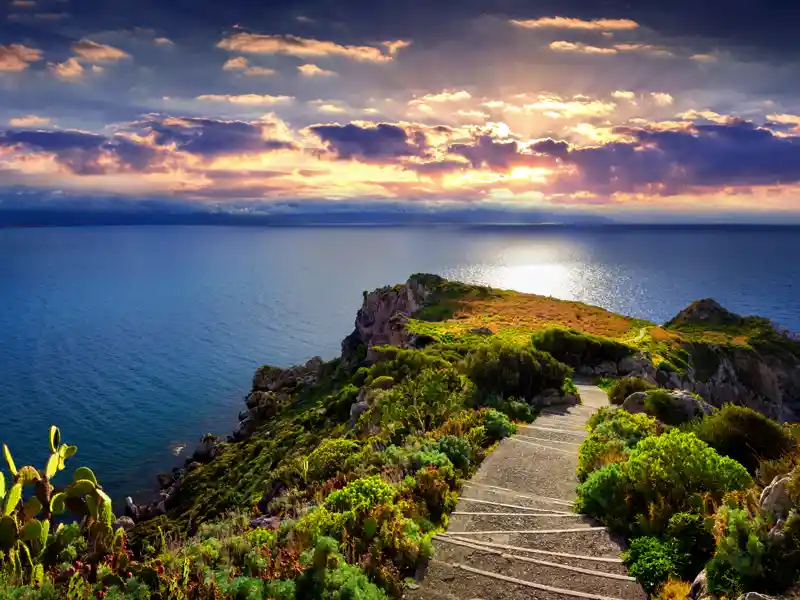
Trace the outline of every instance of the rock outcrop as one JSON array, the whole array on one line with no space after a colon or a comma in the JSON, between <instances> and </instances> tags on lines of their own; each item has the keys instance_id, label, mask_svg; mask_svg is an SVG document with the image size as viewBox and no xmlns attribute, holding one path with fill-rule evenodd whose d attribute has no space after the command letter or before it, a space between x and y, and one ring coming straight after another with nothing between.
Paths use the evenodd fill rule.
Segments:
<instances>
[{"instance_id":1,"label":"rock outcrop","mask_svg":"<svg viewBox=\"0 0 800 600\"><path fill-rule=\"evenodd\" d=\"M427 280L437 283L445 280L426 275L426 278L412 277L403 285L378 289L370 293L365 293L362 305L357 314L354 331L342 342L342 359L346 361L358 360L359 347L366 349L366 360L373 360L377 357L371 348L383 345L389 345L401 348L421 347L427 341L407 331L407 319L421 308L433 291Z\"/></svg>"}]
</instances>

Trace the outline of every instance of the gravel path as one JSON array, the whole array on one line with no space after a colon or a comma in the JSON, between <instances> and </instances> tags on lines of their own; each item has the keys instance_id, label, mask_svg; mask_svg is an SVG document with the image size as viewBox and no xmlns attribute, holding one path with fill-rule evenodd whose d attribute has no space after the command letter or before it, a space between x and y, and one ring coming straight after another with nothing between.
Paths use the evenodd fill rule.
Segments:
<instances>
[{"instance_id":1,"label":"gravel path","mask_svg":"<svg viewBox=\"0 0 800 600\"><path fill-rule=\"evenodd\" d=\"M607 404L606 393L595 386L578 384L583 404L570 407L551 407L542 412L532 425L518 427L518 434L502 441L471 480L465 484L456 511L451 517L447 534L435 538L435 554L417 583L403 595L408 600L572 600L579 598L590 600L645 600L646 594L628 575L619 558L623 545L604 528L587 517L571 514L577 482L575 475L578 445L586 437L585 423L598 408Z\"/></svg>"}]
</instances>

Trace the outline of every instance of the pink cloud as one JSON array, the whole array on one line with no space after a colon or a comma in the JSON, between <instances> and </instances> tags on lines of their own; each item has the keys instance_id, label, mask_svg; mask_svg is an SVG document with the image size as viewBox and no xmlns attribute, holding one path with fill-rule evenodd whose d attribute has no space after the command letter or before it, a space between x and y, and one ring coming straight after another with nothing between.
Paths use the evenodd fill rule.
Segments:
<instances>
[{"instance_id":1,"label":"pink cloud","mask_svg":"<svg viewBox=\"0 0 800 600\"><path fill-rule=\"evenodd\" d=\"M11 44L7 45L0 45L0 72L18 72L26 70L31 63L36 62L42 59L42 53L39 49L32 48L22 44Z\"/></svg>"},{"instance_id":2,"label":"pink cloud","mask_svg":"<svg viewBox=\"0 0 800 600\"><path fill-rule=\"evenodd\" d=\"M237 52L260 54L281 54L304 57L338 56L362 62L384 62L392 60L392 55L383 53L379 48L361 45L343 45L333 42L300 37L292 35L266 35L241 32L226 38L218 43L217 47L227 50Z\"/></svg>"}]
</instances>

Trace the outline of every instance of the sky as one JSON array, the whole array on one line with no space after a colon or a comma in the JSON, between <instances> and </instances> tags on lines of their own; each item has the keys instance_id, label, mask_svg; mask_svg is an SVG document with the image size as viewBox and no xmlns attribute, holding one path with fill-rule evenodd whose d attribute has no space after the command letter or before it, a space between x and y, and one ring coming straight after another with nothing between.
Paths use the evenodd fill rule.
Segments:
<instances>
[{"instance_id":1,"label":"sky","mask_svg":"<svg viewBox=\"0 0 800 600\"><path fill-rule=\"evenodd\" d=\"M800 42L796 33L800 3L769 0L627 0L405 0L308 0L273 2L188 0L0 0L0 210L73 209L128 209L139 207L252 215L288 211L496 209L618 217L692 215L783 221L800 219Z\"/></svg>"}]
</instances>

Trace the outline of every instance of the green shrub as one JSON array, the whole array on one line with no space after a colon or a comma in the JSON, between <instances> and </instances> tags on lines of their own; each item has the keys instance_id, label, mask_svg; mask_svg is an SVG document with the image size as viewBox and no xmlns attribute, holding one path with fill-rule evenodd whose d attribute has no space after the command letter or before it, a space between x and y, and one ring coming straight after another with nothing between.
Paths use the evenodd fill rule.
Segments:
<instances>
[{"instance_id":1,"label":"green shrub","mask_svg":"<svg viewBox=\"0 0 800 600\"><path fill-rule=\"evenodd\" d=\"M342 469L348 457L357 452L359 448L358 442L342 438L326 439L308 456L308 467L309 476L316 480L325 480L334 475Z\"/></svg>"},{"instance_id":2,"label":"green shrub","mask_svg":"<svg viewBox=\"0 0 800 600\"><path fill-rule=\"evenodd\" d=\"M423 433L439 427L451 417L461 411L467 403L468 391L467 383L452 367L436 370L425 368L417 376L406 380L389 390L380 391L370 412L379 415L382 428L389 433L404 430ZM368 417L366 413L362 418Z\"/></svg>"},{"instance_id":3,"label":"green shrub","mask_svg":"<svg viewBox=\"0 0 800 600\"><path fill-rule=\"evenodd\" d=\"M643 378L634 376L617 380L608 391L609 400L611 404L617 405L621 405L627 397L634 393L641 392L645 392L656 388Z\"/></svg>"},{"instance_id":4,"label":"green shrub","mask_svg":"<svg viewBox=\"0 0 800 600\"><path fill-rule=\"evenodd\" d=\"M582 482L594 471L610 464L624 462L630 454L630 448L621 440L617 438L599 438L592 436L583 441L579 449L578 467L576 472L578 480Z\"/></svg>"},{"instance_id":5,"label":"green shrub","mask_svg":"<svg viewBox=\"0 0 800 600\"><path fill-rule=\"evenodd\" d=\"M633 491L630 481L624 472L621 464L616 463L605 466L590 473L584 482L578 486L575 507L576 512L586 514L597 518L613 529L624 531L629 527L629 509L627 505L627 496Z\"/></svg>"},{"instance_id":6,"label":"green shrub","mask_svg":"<svg viewBox=\"0 0 800 600\"><path fill-rule=\"evenodd\" d=\"M634 487L633 501L638 521L645 521L652 532L662 532L673 514L692 510L699 494L707 494L718 503L726 492L746 489L753 485L752 478L740 464L729 458L720 456L715 450L692 434L674 430L661 436L646 438L639 443L624 466L624 471Z\"/></svg>"},{"instance_id":7,"label":"green shrub","mask_svg":"<svg viewBox=\"0 0 800 600\"><path fill-rule=\"evenodd\" d=\"M600 409L590 417L587 425L590 435L584 440L579 449L579 459L577 473L579 481L585 481L591 472L608 464L626 461L631 451L641 439L657 434L657 423L653 418L643 414L632 414L614 405Z\"/></svg>"},{"instance_id":8,"label":"green shrub","mask_svg":"<svg viewBox=\"0 0 800 600\"><path fill-rule=\"evenodd\" d=\"M467 439L452 435L448 435L441 438L438 443L439 451L446 455L455 467L465 472L469 469L471 458L471 445Z\"/></svg>"},{"instance_id":9,"label":"green shrub","mask_svg":"<svg viewBox=\"0 0 800 600\"><path fill-rule=\"evenodd\" d=\"M411 461L412 465L415 470L425 467L431 466L436 468L449 469L452 473L454 466L449 456L436 448L431 450L424 450L416 452L411 455Z\"/></svg>"},{"instance_id":10,"label":"green shrub","mask_svg":"<svg viewBox=\"0 0 800 600\"><path fill-rule=\"evenodd\" d=\"M698 514L682 512L673 515L669 520L666 531L666 538L673 544L676 554L677 575L683 580L692 580L704 567L715 551L715 540L710 530L712 521Z\"/></svg>"},{"instance_id":11,"label":"green shrub","mask_svg":"<svg viewBox=\"0 0 800 600\"><path fill-rule=\"evenodd\" d=\"M485 416L484 424L485 430L490 440L497 441L516 433L516 426L509 421L508 417L504 414L495 410L489 410Z\"/></svg>"},{"instance_id":12,"label":"green shrub","mask_svg":"<svg viewBox=\"0 0 800 600\"><path fill-rule=\"evenodd\" d=\"M320 538L312 554L304 556L304 560L309 561L311 566L296 582L296 597L300 599L313 598L319 600L387 600L386 594L370 581L363 571L357 567L346 563L344 559L338 552L338 543L333 538Z\"/></svg>"},{"instance_id":13,"label":"green shrub","mask_svg":"<svg viewBox=\"0 0 800 600\"><path fill-rule=\"evenodd\" d=\"M295 600L296 595L295 582L291 580L275 580L266 582L264 587L265 597L271 600Z\"/></svg>"},{"instance_id":14,"label":"green shrub","mask_svg":"<svg viewBox=\"0 0 800 600\"><path fill-rule=\"evenodd\" d=\"M714 414L693 423L691 429L699 438L707 443L720 453L741 463L751 473L755 473L761 460L775 460L795 449L796 445L793 437L787 429L757 411L744 407L727 404Z\"/></svg>"},{"instance_id":15,"label":"green shrub","mask_svg":"<svg viewBox=\"0 0 800 600\"><path fill-rule=\"evenodd\" d=\"M561 362L573 367L584 365L589 365L593 366L605 361L618 362L623 358L634 353L635 349L627 345L612 339L592 335L572 329L551 328L534 333L532 337L533 345L538 349L551 355Z\"/></svg>"},{"instance_id":16,"label":"green shrub","mask_svg":"<svg viewBox=\"0 0 800 600\"><path fill-rule=\"evenodd\" d=\"M557 361L550 355L531 348L516 346L498 341L480 346L469 354L465 360L465 367L468 376L476 386L478 392L485 397L495 394L505 398L512 397L529 400L547 389L561 389L566 377L571 373L569 367Z\"/></svg>"},{"instance_id":17,"label":"green shrub","mask_svg":"<svg viewBox=\"0 0 800 600\"><path fill-rule=\"evenodd\" d=\"M336 490L328 495L325 502L327 508L340 512L354 509L361 510L366 510L378 504L391 502L396 493L393 487L382 480L379 475L359 479L350 483L340 490Z\"/></svg>"},{"instance_id":18,"label":"green shrub","mask_svg":"<svg viewBox=\"0 0 800 600\"><path fill-rule=\"evenodd\" d=\"M490 406L501 412L505 413L511 420L529 423L534 421L536 417L536 413L530 405L526 403L511 399L509 399Z\"/></svg>"},{"instance_id":19,"label":"green shrub","mask_svg":"<svg viewBox=\"0 0 800 600\"><path fill-rule=\"evenodd\" d=\"M747 489L753 484L751 477L740 464L727 457L722 457L693 434L674 430L662 436L645 438L636 445L626 462L606 466L592 473L578 486L577 510L596 517L614 528L633 533L662 534L675 513L692 512L699 508L702 495L718 503L727 491Z\"/></svg>"},{"instance_id":20,"label":"green shrub","mask_svg":"<svg viewBox=\"0 0 800 600\"><path fill-rule=\"evenodd\" d=\"M671 544L663 542L657 538L647 536L637 538L632 541L629 550L623 553L623 559L628 569L630 576L635 577L649 594L655 592L672 575L677 574L677 557L674 549Z\"/></svg>"}]
</instances>

